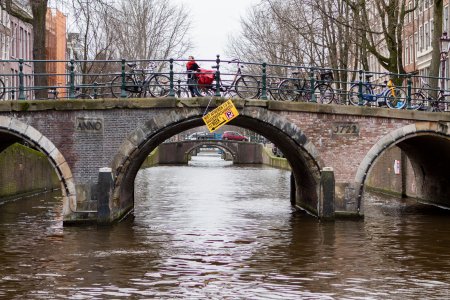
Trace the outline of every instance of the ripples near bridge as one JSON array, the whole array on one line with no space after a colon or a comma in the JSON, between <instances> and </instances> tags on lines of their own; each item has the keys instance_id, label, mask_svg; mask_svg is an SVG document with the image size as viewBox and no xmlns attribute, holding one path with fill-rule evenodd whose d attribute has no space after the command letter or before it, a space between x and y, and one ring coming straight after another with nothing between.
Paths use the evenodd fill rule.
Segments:
<instances>
[{"instance_id":1,"label":"ripples near bridge","mask_svg":"<svg viewBox=\"0 0 450 300\"><path fill-rule=\"evenodd\" d=\"M261 166L235 166L211 156L195 157L190 166L160 166L140 171L136 185L135 218L111 227L62 227L60 198L50 195L27 198L0 207L0 299L127 299L157 298L174 299L439 299L447 298L450 291L450 215L445 212L375 195L368 197L366 206L367 214L364 221L341 220L334 223L323 223L306 214L293 210L289 201L289 172Z\"/></svg>"}]
</instances>

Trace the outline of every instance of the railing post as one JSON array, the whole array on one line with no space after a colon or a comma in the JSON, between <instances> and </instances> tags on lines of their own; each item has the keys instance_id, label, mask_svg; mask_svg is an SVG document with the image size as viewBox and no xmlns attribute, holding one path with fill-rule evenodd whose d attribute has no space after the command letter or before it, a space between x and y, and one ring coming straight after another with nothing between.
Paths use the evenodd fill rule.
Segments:
<instances>
[{"instance_id":1,"label":"railing post","mask_svg":"<svg viewBox=\"0 0 450 300\"><path fill-rule=\"evenodd\" d=\"M122 78L121 87L121 98L126 98L127 96L125 89L126 87L125 76L126 76L125 72L125 68L126 60L124 59L122 59L121 64L121 80Z\"/></svg>"},{"instance_id":2,"label":"railing post","mask_svg":"<svg viewBox=\"0 0 450 300\"><path fill-rule=\"evenodd\" d=\"M411 109L411 98L412 86L412 82L411 75L408 75L407 86L407 109Z\"/></svg>"},{"instance_id":3,"label":"railing post","mask_svg":"<svg viewBox=\"0 0 450 300\"><path fill-rule=\"evenodd\" d=\"M74 65L74 61L72 58L70 61L70 71L69 78L70 82L68 83L70 84L69 89L69 98L71 99L75 98L75 80Z\"/></svg>"},{"instance_id":4,"label":"railing post","mask_svg":"<svg viewBox=\"0 0 450 300\"><path fill-rule=\"evenodd\" d=\"M24 82L23 65L23 59L19 59L19 100L25 100L24 87Z\"/></svg>"},{"instance_id":5,"label":"railing post","mask_svg":"<svg viewBox=\"0 0 450 300\"><path fill-rule=\"evenodd\" d=\"M315 90L315 83L314 72L314 68L311 68L310 71L310 90L311 99L310 102L315 103L317 103L316 96L314 92Z\"/></svg>"},{"instance_id":6,"label":"railing post","mask_svg":"<svg viewBox=\"0 0 450 300\"><path fill-rule=\"evenodd\" d=\"M261 99L263 100L267 100L267 79L266 68L267 64L265 62L263 63L262 64L262 84Z\"/></svg>"},{"instance_id":7,"label":"railing post","mask_svg":"<svg viewBox=\"0 0 450 300\"><path fill-rule=\"evenodd\" d=\"M94 82L94 87L93 92L94 92L93 96L95 100L96 99L98 98L98 83L96 82Z\"/></svg>"},{"instance_id":8,"label":"railing post","mask_svg":"<svg viewBox=\"0 0 450 300\"><path fill-rule=\"evenodd\" d=\"M215 76L216 82L216 88L215 95L216 97L220 97L221 96L220 91L220 73L219 69L220 59L220 55L217 55L216 58L216 72Z\"/></svg>"},{"instance_id":9,"label":"railing post","mask_svg":"<svg viewBox=\"0 0 450 300\"><path fill-rule=\"evenodd\" d=\"M363 70L359 70L359 76L358 89L359 105L362 106L363 104L363 93L362 89L363 83Z\"/></svg>"},{"instance_id":10,"label":"railing post","mask_svg":"<svg viewBox=\"0 0 450 300\"><path fill-rule=\"evenodd\" d=\"M177 81L177 97L180 98L181 98L181 81L179 78Z\"/></svg>"},{"instance_id":11,"label":"railing post","mask_svg":"<svg viewBox=\"0 0 450 300\"><path fill-rule=\"evenodd\" d=\"M171 58L170 61L170 70L169 75L170 83L170 87L168 96L170 97L174 97L175 96L174 89L174 80L173 63L173 58Z\"/></svg>"}]
</instances>

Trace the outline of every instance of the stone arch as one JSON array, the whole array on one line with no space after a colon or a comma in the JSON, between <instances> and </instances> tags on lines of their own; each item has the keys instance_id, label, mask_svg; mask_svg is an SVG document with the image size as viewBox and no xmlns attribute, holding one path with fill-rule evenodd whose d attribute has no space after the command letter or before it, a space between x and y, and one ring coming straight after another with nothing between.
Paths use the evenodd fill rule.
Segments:
<instances>
[{"instance_id":1,"label":"stone arch","mask_svg":"<svg viewBox=\"0 0 450 300\"><path fill-rule=\"evenodd\" d=\"M354 180L358 211L363 212L363 201L364 185L371 168L383 152L387 149L395 145L405 152L411 162L419 188L417 192L417 198L425 201L429 201L433 199L438 199L438 202L444 199L450 199L450 180L448 174L448 170L450 170L450 130L447 126L440 123L434 123L426 122L408 125L393 131L383 137L371 148L362 161L359 166ZM431 182L439 188L433 191L425 187ZM436 165L436 159L440 160ZM450 207L450 202L446 204ZM441 193L440 196L435 193ZM441 205L443 203L435 203Z\"/></svg>"},{"instance_id":2,"label":"stone arch","mask_svg":"<svg viewBox=\"0 0 450 300\"><path fill-rule=\"evenodd\" d=\"M291 203L299 206L317 215L320 190L320 176L321 170L324 165L314 145L298 127L288 120L264 108L258 107L245 107L240 110L240 115L228 124L249 129L265 137L276 145L284 154L290 164L295 182L295 196L291 199ZM122 144L112 163L112 168L114 184L109 206L111 210L111 220L119 219L134 207L134 182L137 172L149 153L165 140L176 134L192 128L204 125L202 118L204 111L200 108L183 109L172 112L168 115L157 115L133 131Z\"/></svg>"},{"instance_id":3,"label":"stone arch","mask_svg":"<svg viewBox=\"0 0 450 300\"><path fill-rule=\"evenodd\" d=\"M63 215L66 216L75 211L76 211L76 194L73 176L70 168L64 157L57 147L45 136L33 127L14 118L0 116L0 135L2 138L3 143L0 147L0 151L14 143L19 142L23 142L33 148L38 150L46 155L51 164L55 170L60 181L63 195Z\"/></svg>"},{"instance_id":4,"label":"stone arch","mask_svg":"<svg viewBox=\"0 0 450 300\"><path fill-rule=\"evenodd\" d=\"M208 141L199 141L198 144L193 146L188 149L187 150L185 154L187 156L194 151L194 150L203 146L210 146L218 148L226 152L230 153L233 158L233 161L236 161L238 158L238 156L235 150L230 147L225 144L227 143L220 143Z\"/></svg>"}]
</instances>

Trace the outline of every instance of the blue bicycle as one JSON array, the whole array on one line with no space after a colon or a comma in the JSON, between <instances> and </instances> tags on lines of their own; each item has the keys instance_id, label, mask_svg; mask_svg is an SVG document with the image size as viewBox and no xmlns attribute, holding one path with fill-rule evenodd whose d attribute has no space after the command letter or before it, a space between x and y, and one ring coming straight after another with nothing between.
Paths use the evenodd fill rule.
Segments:
<instances>
[{"instance_id":1,"label":"blue bicycle","mask_svg":"<svg viewBox=\"0 0 450 300\"><path fill-rule=\"evenodd\" d=\"M392 80L385 81L385 86L383 90L379 93L374 93L374 88L369 79L374 75L366 75L366 82L362 82L362 99L360 99L359 82L353 83L349 90L348 94L348 98L350 103L357 106L361 105L365 105L370 102L375 102L379 107L386 106L390 108L402 109L406 106L407 102L406 95L405 91L401 88L395 87Z\"/></svg>"}]
</instances>

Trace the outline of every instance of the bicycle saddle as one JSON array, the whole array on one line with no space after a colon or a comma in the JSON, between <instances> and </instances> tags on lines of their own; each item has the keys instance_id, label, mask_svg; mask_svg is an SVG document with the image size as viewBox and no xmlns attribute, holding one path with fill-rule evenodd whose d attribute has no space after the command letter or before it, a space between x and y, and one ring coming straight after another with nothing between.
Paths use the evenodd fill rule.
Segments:
<instances>
[{"instance_id":1,"label":"bicycle saddle","mask_svg":"<svg viewBox=\"0 0 450 300\"><path fill-rule=\"evenodd\" d=\"M135 68L137 65L137 63L127 63L127 65L131 68Z\"/></svg>"},{"instance_id":2,"label":"bicycle saddle","mask_svg":"<svg viewBox=\"0 0 450 300\"><path fill-rule=\"evenodd\" d=\"M366 80L368 80L373 77L373 74L368 74L370 75L365 75Z\"/></svg>"}]
</instances>

